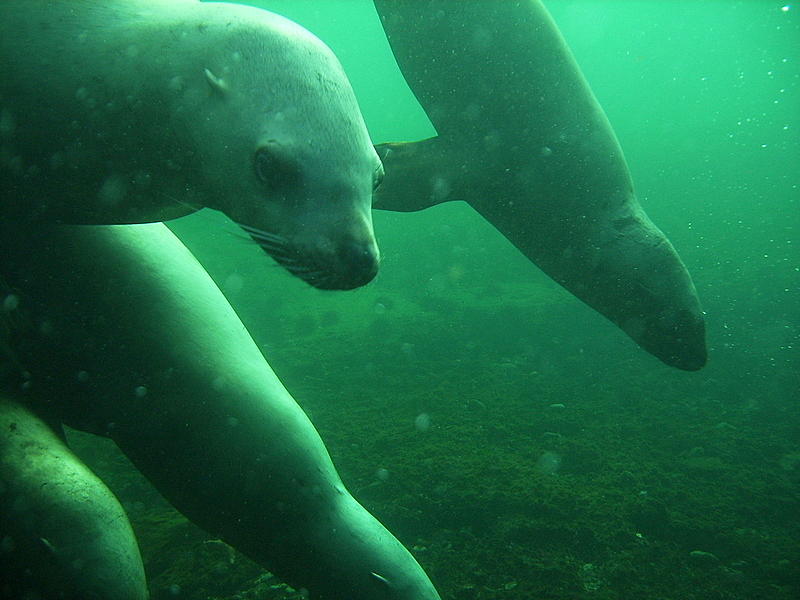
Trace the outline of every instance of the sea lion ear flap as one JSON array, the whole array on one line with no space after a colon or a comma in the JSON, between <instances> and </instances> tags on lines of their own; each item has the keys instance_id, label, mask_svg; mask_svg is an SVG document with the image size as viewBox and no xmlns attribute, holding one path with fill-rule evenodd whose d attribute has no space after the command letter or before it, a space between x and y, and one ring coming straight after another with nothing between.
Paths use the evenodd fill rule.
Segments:
<instances>
[{"instance_id":1,"label":"sea lion ear flap","mask_svg":"<svg viewBox=\"0 0 800 600\"><path fill-rule=\"evenodd\" d=\"M209 69L205 67L204 74L213 92L222 96L227 96L230 90L226 81L222 78L218 77Z\"/></svg>"}]
</instances>

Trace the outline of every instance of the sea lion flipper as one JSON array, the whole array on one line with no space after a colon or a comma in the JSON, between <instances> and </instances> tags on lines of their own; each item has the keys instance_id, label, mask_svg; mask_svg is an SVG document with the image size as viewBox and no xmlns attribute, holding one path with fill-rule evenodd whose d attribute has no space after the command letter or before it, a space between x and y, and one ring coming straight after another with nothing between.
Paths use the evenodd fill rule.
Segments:
<instances>
[{"instance_id":1,"label":"sea lion flipper","mask_svg":"<svg viewBox=\"0 0 800 600\"><path fill-rule=\"evenodd\" d=\"M452 187L449 181L453 173L447 156L448 148L441 138L435 137L414 142L394 142L378 144L375 148L384 165L385 171L384 179L373 198L373 208L398 212L412 212L425 209L445 201L454 199L451 195Z\"/></svg>"},{"instance_id":2,"label":"sea lion flipper","mask_svg":"<svg viewBox=\"0 0 800 600\"><path fill-rule=\"evenodd\" d=\"M209 532L237 548L298 589L306 587L311 598L359 600L441 600L412 554L347 492L315 427L278 379L221 291L185 246L165 225L18 227L0 220L0 255L9 286L20 290L32 322L47 322L55 337L36 329L19 344L19 357L36 385L46 381L49 413L56 411L77 428L110 435L131 461L181 513ZM2 469L4 419L0 404L0 521L4 515ZM133 600L100 594L110 600ZM78 370L86 376L76 383Z\"/></svg>"},{"instance_id":3,"label":"sea lion flipper","mask_svg":"<svg viewBox=\"0 0 800 600\"><path fill-rule=\"evenodd\" d=\"M106 598L110 600L145 600L147 596L144 570L132 529L123 509L108 488L76 457L47 425L24 406L3 394L0 398L0 537L4 540L0 558L0 576L6 597L35 597Z\"/></svg>"}]
</instances>

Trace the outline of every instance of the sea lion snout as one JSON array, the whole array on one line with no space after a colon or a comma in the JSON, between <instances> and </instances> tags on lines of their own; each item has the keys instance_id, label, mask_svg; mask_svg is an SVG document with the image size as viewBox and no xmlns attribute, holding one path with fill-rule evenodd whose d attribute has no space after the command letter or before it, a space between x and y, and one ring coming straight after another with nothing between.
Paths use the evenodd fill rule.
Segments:
<instances>
[{"instance_id":1,"label":"sea lion snout","mask_svg":"<svg viewBox=\"0 0 800 600\"><path fill-rule=\"evenodd\" d=\"M370 225L364 235L340 234L334 240L320 235L304 236L298 233L274 234L259 230L240 223L240 227L270 256L290 273L317 289L334 290L351 290L367 284L376 276L380 261L378 248Z\"/></svg>"},{"instance_id":2,"label":"sea lion snout","mask_svg":"<svg viewBox=\"0 0 800 600\"><path fill-rule=\"evenodd\" d=\"M367 284L376 276L379 266L379 254L378 247L373 237L358 239L349 236L331 245L326 244L305 251L301 248L297 254L297 261L291 266L277 257L273 257L291 272L313 287L326 290L352 290Z\"/></svg>"},{"instance_id":3,"label":"sea lion snout","mask_svg":"<svg viewBox=\"0 0 800 600\"><path fill-rule=\"evenodd\" d=\"M684 309L669 309L664 311L656 318L649 321L639 330L622 327L640 346L670 366L687 371L698 371L707 364L708 354L706 342L705 323L702 312L698 306L693 306L694 310Z\"/></svg>"},{"instance_id":4,"label":"sea lion snout","mask_svg":"<svg viewBox=\"0 0 800 600\"><path fill-rule=\"evenodd\" d=\"M338 248L337 255L338 262L343 268L343 276L339 281L340 286L335 289L353 289L367 284L376 276L379 266L379 254L377 244L373 241L361 242L353 241L343 244Z\"/></svg>"}]
</instances>

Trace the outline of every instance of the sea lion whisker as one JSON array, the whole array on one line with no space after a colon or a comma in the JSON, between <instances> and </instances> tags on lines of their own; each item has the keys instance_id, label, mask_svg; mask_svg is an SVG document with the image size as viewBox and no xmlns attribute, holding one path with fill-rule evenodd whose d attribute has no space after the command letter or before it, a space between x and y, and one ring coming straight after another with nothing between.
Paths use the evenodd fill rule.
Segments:
<instances>
[{"instance_id":1,"label":"sea lion whisker","mask_svg":"<svg viewBox=\"0 0 800 600\"><path fill-rule=\"evenodd\" d=\"M311 273L306 274L306 276L302 278L309 283L313 283L316 288L325 290L338 289L341 282L341 277L335 273L316 271Z\"/></svg>"},{"instance_id":2,"label":"sea lion whisker","mask_svg":"<svg viewBox=\"0 0 800 600\"><path fill-rule=\"evenodd\" d=\"M268 254L278 262L289 264L297 264L302 257L301 253L292 247L285 245L279 245L267 242L260 242L257 240L252 240L255 242Z\"/></svg>"},{"instance_id":3,"label":"sea lion whisker","mask_svg":"<svg viewBox=\"0 0 800 600\"><path fill-rule=\"evenodd\" d=\"M280 256L288 260L297 260L292 255L300 254L292 250L291 245L285 240L263 239L251 234L249 236L251 240L269 254L276 258Z\"/></svg>"},{"instance_id":4,"label":"sea lion whisker","mask_svg":"<svg viewBox=\"0 0 800 600\"><path fill-rule=\"evenodd\" d=\"M273 245L277 247L281 247L286 245L286 241L273 239L272 238L262 237L257 234L251 233L246 234L253 239L258 243L263 244L268 244Z\"/></svg>"},{"instance_id":5,"label":"sea lion whisker","mask_svg":"<svg viewBox=\"0 0 800 600\"><path fill-rule=\"evenodd\" d=\"M240 226L241 230L245 232L245 236L238 232L231 232L231 234L252 243L256 244L266 252L275 258L281 257L282 259L294 261L296 259L290 256L289 243L286 239L281 236L273 234L267 234L262 236L260 231L249 227ZM249 231L253 229L253 232Z\"/></svg>"},{"instance_id":6,"label":"sea lion whisker","mask_svg":"<svg viewBox=\"0 0 800 600\"><path fill-rule=\"evenodd\" d=\"M319 289L332 289L336 283L340 281L339 277L333 273L316 269L312 269L305 265L281 265L291 274L299 278L309 284Z\"/></svg>"},{"instance_id":7,"label":"sea lion whisker","mask_svg":"<svg viewBox=\"0 0 800 600\"><path fill-rule=\"evenodd\" d=\"M192 213L199 211L204 207L203 205L191 203L180 199L175 197L170 194L162 192L160 194L175 204L182 207L189 209Z\"/></svg>"},{"instance_id":8,"label":"sea lion whisker","mask_svg":"<svg viewBox=\"0 0 800 600\"><path fill-rule=\"evenodd\" d=\"M266 251L271 254L279 255L283 255L289 258L289 252L286 246L267 241L263 241L253 238L253 241Z\"/></svg>"},{"instance_id":9,"label":"sea lion whisker","mask_svg":"<svg viewBox=\"0 0 800 600\"><path fill-rule=\"evenodd\" d=\"M278 252L269 252L267 248L264 248L268 253L271 257L285 265L294 265L298 264L297 258Z\"/></svg>"},{"instance_id":10,"label":"sea lion whisker","mask_svg":"<svg viewBox=\"0 0 800 600\"><path fill-rule=\"evenodd\" d=\"M268 240L283 244L287 243L287 238L279 234L269 232L241 223L236 223L240 228L250 235L263 240Z\"/></svg>"},{"instance_id":11,"label":"sea lion whisker","mask_svg":"<svg viewBox=\"0 0 800 600\"><path fill-rule=\"evenodd\" d=\"M327 274L326 273L316 269L312 269L306 265L298 264L282 264L282 266L292 274L301 277L302 279L306 279L310 277L317 278Z\"/></svg>"},{"instance_id":12,"label":"sea lion whisker","mask_svg":"<svg viewBox=\"0 0 800 600\"><path fill-rule=\"evenodd\" d=\"M227 231L226 233L231 236L235 237L237 239L246 243L258 244L258 242L252 238L252 236L246 234L240 231Z\"/></svg>"}]
</instances>

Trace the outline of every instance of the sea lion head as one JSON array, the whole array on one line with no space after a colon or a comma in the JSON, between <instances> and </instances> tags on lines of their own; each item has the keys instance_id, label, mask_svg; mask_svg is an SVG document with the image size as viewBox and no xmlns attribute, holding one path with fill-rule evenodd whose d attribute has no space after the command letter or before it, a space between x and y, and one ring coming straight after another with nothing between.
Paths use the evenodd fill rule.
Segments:
<instances>
[{"instance_id":1,"label":"sea lion head","mask_svg":"<svg viewBox=\"0 0 800 600\"><path fill-rule=\"evenodd\" d=\"M263 10L227 4L215 6L210 2L206 9L214 15L224 14L224 21L211 18L209 49L204 57L203 82L183 106L195 106L184 121L195 132L201 175L206 180L212 207L220 209L236 222L279 264L314 287L325 289L352 289L368 283L377 273L379 258L371 217L372 194L383 176L383 167L374 149L348 79L334 54L317 38L293 22Z\"/></svg>"}]
</instances>

